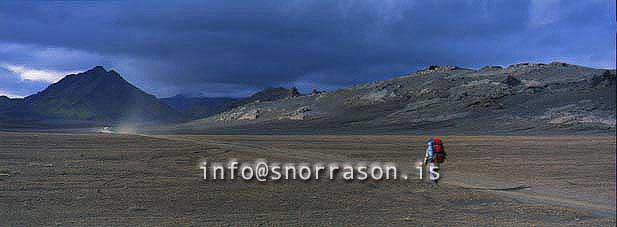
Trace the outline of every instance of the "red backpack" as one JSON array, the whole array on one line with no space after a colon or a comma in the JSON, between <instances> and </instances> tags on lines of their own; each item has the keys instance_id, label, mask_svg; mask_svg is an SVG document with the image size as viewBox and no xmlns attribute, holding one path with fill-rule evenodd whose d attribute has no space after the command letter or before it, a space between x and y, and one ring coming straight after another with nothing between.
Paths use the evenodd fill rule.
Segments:
<instances>
[{"instance_id":1,"label":"red backpack","mask_svg":"<svg viewBox=\"0 0 617 227\"><path fill-rule=\"evenodd\" d=\"M446 157L445 149L444 148L443 143L440 138L435 138L433 142L433 157L431 161L434 163L442 163L445 161Z\"/></svg>"}]
</instances>

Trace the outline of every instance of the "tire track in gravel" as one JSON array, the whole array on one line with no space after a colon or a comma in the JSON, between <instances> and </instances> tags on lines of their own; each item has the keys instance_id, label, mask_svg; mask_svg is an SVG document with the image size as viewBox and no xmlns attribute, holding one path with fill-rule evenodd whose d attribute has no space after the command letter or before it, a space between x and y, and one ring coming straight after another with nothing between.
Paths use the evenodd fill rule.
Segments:
<instances>
[{"instance_id":1,"label":"tire track in gravel","mask_svg":"<svg viewBox=\"0 0 617 227\"><path fill-rule=\"evenodd\" d=\"M443 180L443 183L460 187L471 190L479 190L488 191L506 197L531 203L548 204L576 209L577 210L590 212L596 215L609 217L614 216L616 211L615 206L608 201L598 200L591 201L580 198L569 196L557 189L520 184L481 177L471 177L467 176L463 173L448 173L451 175L448 178Z\"/></svg>"}]
</instances>

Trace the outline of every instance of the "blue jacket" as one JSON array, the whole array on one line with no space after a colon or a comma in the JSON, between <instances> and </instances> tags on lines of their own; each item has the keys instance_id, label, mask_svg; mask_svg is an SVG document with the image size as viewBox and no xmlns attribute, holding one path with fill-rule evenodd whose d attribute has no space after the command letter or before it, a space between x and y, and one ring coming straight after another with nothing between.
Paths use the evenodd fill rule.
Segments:
<instances>
[{"instance_id":1,"label":"blue jacket","mask_svg":"<svg viewBox=\"0 0 617 227\"><path fill-rule=\"evenodd\" d=\"M432 159L434 155L433 146L433 142L431 141L430 140L427 144L427 148L425 154L424 163L427 163L432 160Z\"/></svg>"}]
</instances>

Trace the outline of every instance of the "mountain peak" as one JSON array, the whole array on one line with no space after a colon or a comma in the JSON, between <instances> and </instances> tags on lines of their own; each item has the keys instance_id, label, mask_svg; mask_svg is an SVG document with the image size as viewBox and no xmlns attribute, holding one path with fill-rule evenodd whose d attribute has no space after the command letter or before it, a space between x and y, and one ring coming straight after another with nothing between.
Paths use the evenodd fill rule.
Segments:
<instances>
[{"instance_id":1,"label":"mountain peak","mask_svg":"<svg viewBox=\"0 0 617 227\"><path fill-rule=\"evenodd\" d=\"M108 71L102 66L96 66L91 69L85 72L103 73L105 73Z\"/></svg>"},{"instance_id":2,"label":"mountain peak","mask_svg":"<svg viewBox=\"0 0 617 227\"><path fill-rule=\"evenodd\" d=\"M141 121L172 121L180 118L179 113L167 106L151 95L141 90L122 78L118 73L113 70L108 71L101 66L97 66L85 72L69 75L58 82L51 85L46 89L34 95L28 96L25 100L39 113L52 118L108 122L115 122L120 120Z\"/></svg>"},{"instance_id":3,"label":"mountain peak","mask_svg":"<svg viewBox=\"0 0 617 227\"><path fill-rule=\"evenodd\" d=\"M122 78L119 73L112 69L110 70L105 69L103 66L96 66L82 73L78 73L77 75L89 76L96 77L101 77L109 79L110 78L114 77L118 78Z\"/></svg>"}]
</instances>

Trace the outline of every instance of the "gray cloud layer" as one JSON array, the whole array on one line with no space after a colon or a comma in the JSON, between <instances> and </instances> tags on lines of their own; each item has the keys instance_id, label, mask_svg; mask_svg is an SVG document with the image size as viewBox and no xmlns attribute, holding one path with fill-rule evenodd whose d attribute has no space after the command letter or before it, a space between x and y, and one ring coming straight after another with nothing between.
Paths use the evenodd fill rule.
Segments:
<instances>
[{"instance_id":1,"label":"gray cloud layer","mask_svg":"<svg viewBox=\"0 0 617 227\"><path fill-rule=\"evenodd\" d=\"M295 85L306 91L313 89L332 89L357 83L385 79L430 65L442 64L477 67L489 64L509 64L524 61L564 61L596 67L615 68L615 28L614 1L358 1L344 0L340 1L220 1L171 3L157 2L58 2L0 3L0 64L61 72L81 70L97 65L114 68L130 81L159 96L168 96L180 92L199 92L214 96L242 96L267 86ZM20 81L17 71L0 70L0 92L26 95L41 88L41 81Z\"/></svg>"}]
</instances>

